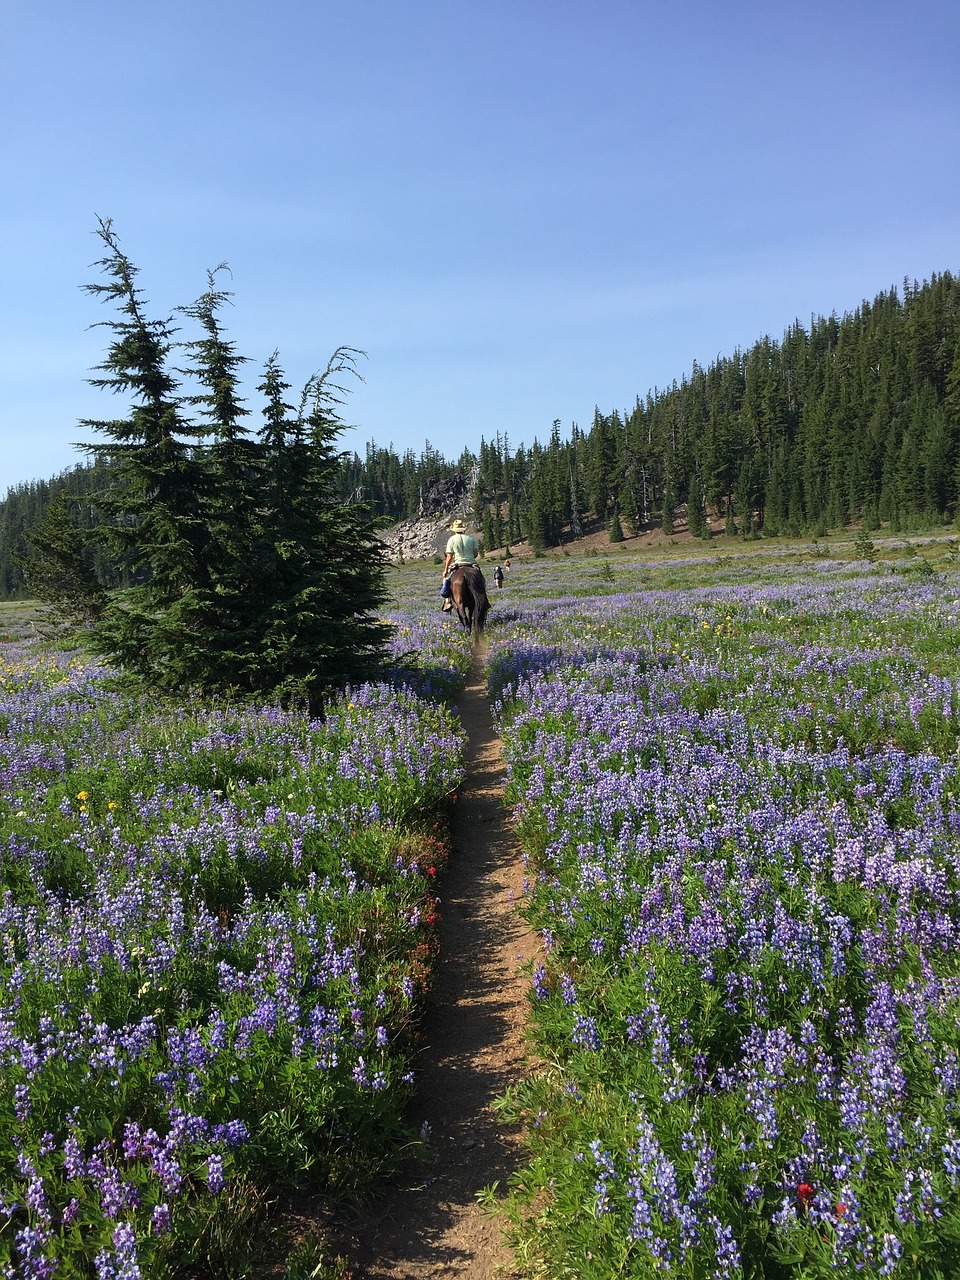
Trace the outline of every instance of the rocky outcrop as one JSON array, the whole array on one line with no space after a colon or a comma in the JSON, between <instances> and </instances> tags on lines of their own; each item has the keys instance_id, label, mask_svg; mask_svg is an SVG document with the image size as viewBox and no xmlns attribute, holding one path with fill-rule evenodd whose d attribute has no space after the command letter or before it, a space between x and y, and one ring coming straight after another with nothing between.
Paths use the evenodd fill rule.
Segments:
<instances>
[{"instance_id":1,"label":"rocky outcrop","mask_svg":"<svg viewBox=\"0 0 960 1280\"><path fill-rule=\"evenodd\" d=\"M418 517L444 516L453 513L461 514L466 511L468 491L467 484L462 474L458 473L447 479L434 479L421 491Z\"/></svg>"},{"instance_id":2,"label":"rocky outcrop","mask_svg":"<svg viewBox=\"0 0 960 1280\"><path fill-rule=\"evenodd\" d=\"M463 518L471 528L467 484L459 474L449 479L432 481L421 493L418 514L407 518L390 528L380 531L379 538L386 548L387 559L392 563L431 560L437 555L442 555L449 537L449 525L454 518Z\"/></svg>"},{"instance_id":3,"label":"rocky outcrop","mask_svg":"<svg viewBox=\"0 0 960 1280\"><path fill-rule=\"evenodd\" d=\"M431 560L438 554L442 555L449 535L450 515L428 517L412 516L392 527L379 532L378 537L385 547L387 559L392 563L405 563L422 560Z\"/></svg>"}]
</instances>

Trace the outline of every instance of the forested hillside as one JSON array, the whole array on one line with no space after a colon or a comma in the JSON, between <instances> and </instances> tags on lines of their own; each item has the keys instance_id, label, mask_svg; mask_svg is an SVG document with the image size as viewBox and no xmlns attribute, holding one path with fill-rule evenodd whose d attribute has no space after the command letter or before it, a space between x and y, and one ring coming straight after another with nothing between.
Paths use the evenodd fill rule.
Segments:
<instances>
[{"instance_id":1,"label":"forested hillside","mask_svg":"<svg viewBox=\"0 0 960 1280\"><path fill-rule=\"evenodd\" d=\"M455 465L473 484L477 519L490 546L525 537L544 547L577 535L586 516L635 530L657 524L671 530L678 507L686 506L692 533L706 532L706 511L726 517L728 530L745 535L820 532L856 521L871 529L883 521L903 530L954 517L960 497L960 280L946 272L921 286L906 282L846 315L814 318L808 329L796 321L777 343L768 336L704 368L698 363L680 383L650 391L629 410L596 411L588 430L574 426L565 437L557 420L546 440L513 451L504 437L480 441L477 457L465 456ZM345 463L352 487L373 502L377 511L397 519L413 513L423 485L444 466L430 449L418 459L370 445L366 457Z\"/></svg>"},{"instance_id":2,"label":"forested hillside","mask_svg":"<svg viewBox=\"0 0 960 1280\"><path fill-rule=\"evenodd\" d=\"M848 313L793 322L778 342L766 335L749 348L692 368L679 383L651 390L630 409L596 410L592 424L563 430L558 419L545 438L516 446L496 431L455 460L447 460L428 443L419 455L370 443L363 457L349 453L341 459L341 496L368 500L376 514L395 521L415 513L432 482L459 474L471 485L477 523L490 547L527 537L538 550L578 536L588 520L606 524L614 541L625 531L657 526L671 531L681 509L694 535L707 535L707 514L724 517L727 532L744 536L821 533L851 523L905 530L956 518L960 504L960 279L946 271L921 284L905 282ZM58 489L66 486L83 498L84 519L96 519L92 499L103 473L93 466L16 487L0 505L0 595L10 597L24 588L13 556Z\"/></svg>"}]
</instances>

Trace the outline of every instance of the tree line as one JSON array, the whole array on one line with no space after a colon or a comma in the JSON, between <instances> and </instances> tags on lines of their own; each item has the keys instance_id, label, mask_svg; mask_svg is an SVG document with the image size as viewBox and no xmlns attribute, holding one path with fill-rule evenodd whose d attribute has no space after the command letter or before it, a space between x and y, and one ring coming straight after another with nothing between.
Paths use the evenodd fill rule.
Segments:
<instances>
[{"instance_id":1,"label":"tree line","mask_svg":"<svg viewBox=\"0 0 960 1280\"><path fill-rule=\"evenodd\" d=\"M835 313L788 326L779 342L767 336L704 367L695 362L689 374L665 388L650 390L629 409L596 410L591 424L563 431L557 419L543 438L515 448L501 433L449 461L428 442L420 453L369 443L364 454L344 452L331 461L328 485L338 503L364 503L372 516L392 523L416 514L433 483L462 476L470 486L475 520L487 547L497 548L526 539L539 551L578 537L589 528L606 527L612 540L653 527L672 533L682 521L694 536L709 536L712 527L743 537L820 534L855 522L865 529L909 530L957 519L960 504L960 279L947 271L921 283L905 281L839 318ZM23 595L27 589L15 556L23 553L25 535L61 489L75 495L80 520L90 523L98 519L92 497L102 484L102 460L10 491L0 507L0 596ZM87 553L100 580L111 585L129 583L136 566L101 551Z\"/></svg>"},{"instance_id":2,"label":"tree line","mask_svg":"<svg viewBox=\"0 0 960 1280\"><path fill-rule=\"evenodd\" d=\"M489 548L526 538L539 550L579 537L587 526L606 525L612 540L656 526L673 533L681 516L692 535L707 536L719 526L742 537L821 534L855 523L870 531L884 523L897 532L957 519L960 506L960 280L946 271L921 284L907 281L843 316L812 317L808 328L795 320L779 343L768 336L705 367L697 363L681 381L637 399L631 410L596 411L587 430L574 425L566 435L555 420L545 440L512 450L505 436L481 441L478 453L459 458L455 469L472 476L475 516ZM391 451L371 448L363 460L353 455L351 483L383 513L395 519L413 512L418 485L435 458L396 457Z\"/></svg>"}]
</instances>

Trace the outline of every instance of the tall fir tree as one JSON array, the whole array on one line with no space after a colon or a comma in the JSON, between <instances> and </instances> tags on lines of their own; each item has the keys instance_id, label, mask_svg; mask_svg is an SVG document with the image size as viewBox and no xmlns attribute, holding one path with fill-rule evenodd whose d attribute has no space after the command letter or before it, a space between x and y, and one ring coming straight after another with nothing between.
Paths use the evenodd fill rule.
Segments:
<instances>
[{"instance_id":1,"label":"tall fir tree","mask_svg":"<svg viewBox=\"0 0 960 1280\"><path fill-rule=\"evenodd\" d=\"M299 697L316 710L330 687L366 678L377 670L390 628L375 615L385 596L384 561L369 506L341 499L343 458L334 445L342 426L336 410L345 392L340 375L356 373L357 349L338 347L324 370L308 380L296 411L286 401L289 388L276 356L269 361L260 388L266 399L263 428L256 442L245 431L237 374L244 360L222 333L217 314L227 297L209 273L207 292L183 313L201 324L202 338L176 345L172 323L148 321L132 264L121 251L108 221L101 221L99 232L109 251L101 261L110 282L89 288L119 306L121 316L110 324L115 336L95 384L135 397L129 419L87 422L110 437L110 443L85 446L110 462L111 484L99 503L105 516L102 532L147 575L145 581L109 600L91 635L94 648L160 689L230 690L267 696ZM187 397L167 366L174 346L185 347L201 392ZM187 419L186 407L200 410L200 423Z\"/></svg>"},{"instance_id":2,"label":"tall fir tree","mask_svg":"<svg viewBox=\"0 0 960 1280\"><path fill-rule=\"evenodd\" d=\"M692 537L703 538L707 532L707 527L702 494L698 472L694 470L691 474L688 490L687 501L687 511L688 531Z\"/></svg>"},{"instance_id":3,"label":"tall fir tree","mask_svg":"<svg viewBox=\"0 0 960 1280\"><path fill-rule=\"evenodd\" d=\"M324 371L308 380L294 415L283 398L289 389L275 357L270 360L263 385L268 398L263 442L267 447L265 490L272 495L262 526L259 567L266 605L262 618L260 677L269 669L284 673L280 688L301 693L314 706L329 688L364 679L376 672L390 629L377 615L385 597L385 562L371 507L363 501L344 501L338 497L338 478L342 457L335 445L343 424L337 412L346 390L337 379L346 374L358 376L356 364L360 351L343 345L334 352Z\"/></svg>"},{"instance_id":4,"label":"tall fir tree","mask_svg":"<svg viewBox=\"0 0 960 1280\"><path fill-rule=\"evenodd\" d=\"M244 421L249 415L240 393L240 372L248 361L225 336L218 314L233 295L217 287L217 276L229 268L223 263L208 273L208 288L192 306L181 308L184 315L200 324L201 337L182 343L191 363L181 372L196 379L200 390L183 401L201 416L195 428L199 441L194 453L199 463L199 495L206 527L208 581L196 583L189 601L170 618L184 629L178 659L179 677L185 685L204 678L210 664L209 651L216 652L222 679L243 688L250 683L250 670L256 667L257 601L251 590L247 557L260 538L262 466L262 448L251 438Z\"/></svg>"},{"instance_id":5,"label":"tall fir tree","mask_svg":"<svg viewBox=\"0 0 960 1280\"><path fill-rule=\"evenodd\" d=\"M128 669L145 674L163 669L172 655L158 631L157 619L176 607L198 582L206 582L206 529L199 506L199 475L189 442L190 424L185 421L177 380L167 365L176 330L171 319L148 320L142 291L135 285L138 271L120 247L110 219L99 219L97 233L107 251L98 262L108 281L84 286L96 298L116 305L120 317L103 322L115 335L91 385L134 398L128 418L85 421L81 424L107 435L109 442L82 446L97 458L110 463L111 485L99 500L101 531L117 556L128 561L134 571L141 571L144 580L129 590L122 607L107 608L97 625L95 643L100 651Z\"/></svg>"}]
</instances>

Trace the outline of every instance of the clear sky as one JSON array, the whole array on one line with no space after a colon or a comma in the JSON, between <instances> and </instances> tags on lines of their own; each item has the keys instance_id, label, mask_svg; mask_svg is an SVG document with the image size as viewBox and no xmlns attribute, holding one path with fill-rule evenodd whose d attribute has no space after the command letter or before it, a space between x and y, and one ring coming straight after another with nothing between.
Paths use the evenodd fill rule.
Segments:
<instances>
[{"instance_id":1,"label":"clear sky","mask_svg":"<svg viewBox=\"0 0 960 1280\"><path fill-rule=\"evenodd\" d=\"M80 286L98 280L96 216L110 217L156 318L202 294L208 268L229 262L235 299L225 323L255 372L276 348L290 381L299 387L341 342L367 351L362 376L345 407L344 446L362 451L367 441L420 452L427 441L449 459L505 433L513 446L547 438L553 419L588 427L596 405L608 413L768 333L778 340L793 319L852 310L882 290L960 267L960 4L953 0L298 0L1 0L0 5L0 434L0 488L51 475L83 459L74 443L95 438L78 420L123 415L127 406L85 382L110 338L96 323L113 314Z\"/></svg>"}]
</instances>

